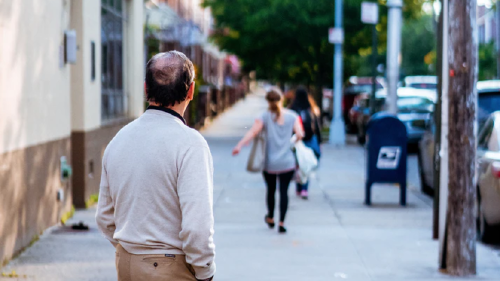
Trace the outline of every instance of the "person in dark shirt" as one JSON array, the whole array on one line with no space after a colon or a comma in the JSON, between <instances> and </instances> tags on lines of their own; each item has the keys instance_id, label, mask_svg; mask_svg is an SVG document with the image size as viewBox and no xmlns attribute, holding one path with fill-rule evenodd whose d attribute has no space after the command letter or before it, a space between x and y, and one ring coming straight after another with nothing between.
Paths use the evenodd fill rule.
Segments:
<instances>
[{"instance_id":1,"label":"person in dark shirt","mask_svg":"<svg viewBox=\"0 0 500 281\"><path fill-rule=\"evenodd\" d=\"M290 108L298 114L302 122L304 131L304 136L303 141L305 145L313 150L319 161L321 154L320 148L321 138L321 133L319 121L320 112L316 105L311 102L312 99L309 95L304 87L298 87L295 93L295 96ZM304 199L308 199L308 187L309 183L308 182L304 184L297 183L296 189L297 195L302 197Z\"/></svg>"}]
</instances>

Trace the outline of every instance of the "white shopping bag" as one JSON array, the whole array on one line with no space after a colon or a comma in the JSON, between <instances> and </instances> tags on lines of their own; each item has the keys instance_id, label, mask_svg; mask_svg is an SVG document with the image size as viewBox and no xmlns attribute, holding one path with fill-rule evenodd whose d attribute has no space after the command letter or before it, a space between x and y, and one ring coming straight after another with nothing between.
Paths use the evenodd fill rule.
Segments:
<instances>
[{"instance_id":1,"label":"white shopping bag","mask_svg":"<svg viewBox=\"0 0 500 281\"><path fill-rule=\"evenodd\" d=\"M296 137L292 137L292 149L294 150L298 166L296 178L298 183L303 184L307 183L309 177L312 171L316 169L318 165L318 161L315 155L313 150L305 145L302 141L295 141Z\"/></svg>"}]
</instances>

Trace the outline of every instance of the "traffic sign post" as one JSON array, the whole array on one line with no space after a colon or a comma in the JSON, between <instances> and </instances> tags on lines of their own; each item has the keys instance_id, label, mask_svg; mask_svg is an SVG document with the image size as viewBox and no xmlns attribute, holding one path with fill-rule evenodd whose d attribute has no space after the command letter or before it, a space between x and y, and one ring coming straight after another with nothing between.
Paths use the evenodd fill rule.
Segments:
<instances>
[{"instance_id":1,"label":"traffic sign post","mask_svg":"<svg viewBox=\"0 0 500 281\"><path fill-rule=\"evenodd\" d=\"M375 113L375 102L377 83L377 60L378 52L377 48L378 44L377 42L378 36L376 28L379 18L379 11L378 4L373 2L362 2L361 7L362 14L361 15L361 19L363 23L372 25L372 92L370 98L370 113L373 114Z\"/></svg>"},{"instance_id":2,"label":"traffic sign post","mask_svg":"<svg viewBox=\"0 0 500 281\"><path fill-rule=\"evenodd\" d=\"M344 42L344 30L341 28L330 28L329 31L329 42L332 44L343 44Z\"/></svg>"},{"instance_id":3,"label":"traffic sign post","mask_svg":"<svg viewBox=\"0 0 500 281\"><path fill-rule=\"evenodd\" d=\"M371 24L375 25L378 24L379 15L379 11L378 4L374 2L362 2L361 10L362 12L361 19L363 23L367 24Z\"/></svg>"}]
</instances>

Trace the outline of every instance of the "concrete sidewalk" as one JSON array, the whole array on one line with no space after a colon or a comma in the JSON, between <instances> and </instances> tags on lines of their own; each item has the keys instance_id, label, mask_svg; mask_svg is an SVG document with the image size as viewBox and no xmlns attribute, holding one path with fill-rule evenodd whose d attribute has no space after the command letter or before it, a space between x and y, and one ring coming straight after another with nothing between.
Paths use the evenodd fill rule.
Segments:
<instances>
[{"instance_id":1,"label":"concrete sidewalk","mask_svg":"<svg viewBox=\"0 0 500 281\"><path fill-rule=\"evenodd\" d=\"M409 165L410 189L407 208L398 206L398 188L393 186L374 186L373 207L363 206L364 166L364 150L354 144L343 148L324 146L321 167L312 181L309 200L305 201L294 195L294 186L290 187L290 204L286 222L289 233L280 236L275 229L271 230L264 224L265 206L265 186L261 175L247 173L245 169L249 148L244 149L239 157L231 157L231 149L266 107L266 103L261 93L257 95L251 95L227 111L203 132L210 145L214 159L215 173L215 218L216 224L217 270L216 279L221 281L248 280L352 280L356 281L447 280L452 278L437 272L438 242L431 240L432 200L419 192L418 179L414 165ZM77 211L74 221L82 220L91 224L91 231L78 234L60 227L52 229L30 248L1 271L6 272L14 269L20 275L27 275L18 280L116 280L114 265L114 249L96 230L93 220L94 210ZM500 280L500 259L498 251L478 243L478 276L459 280Z\"/></svg>"}]
</instances>

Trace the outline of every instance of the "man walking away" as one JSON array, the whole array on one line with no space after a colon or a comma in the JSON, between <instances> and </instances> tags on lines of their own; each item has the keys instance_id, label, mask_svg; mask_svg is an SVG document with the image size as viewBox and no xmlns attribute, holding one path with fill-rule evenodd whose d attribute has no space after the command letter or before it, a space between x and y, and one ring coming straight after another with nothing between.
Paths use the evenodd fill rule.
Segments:
<instances>
[{"instance_id":1,"label":"man walking away","mask_svg":"<svg viewBox=\"0 0 500 281\"><path fill-rule=\"evenodd\" d=\"M96 220L99 228L116 249L116 264L119 281L157 281L212 280L216 269L214 260L215 248L213 241L213 166L211 153L205 140L198 132L186 126L182 117L194 93L194 68L192 63L183 53L172 51L154 56L147 64L146 75L146 95L150 105L142 116L123 128L110 143L104 152L102 175Z\"/></svg>"}]
</instances>

